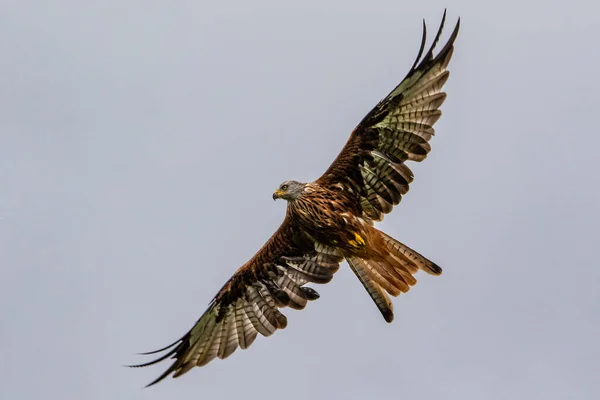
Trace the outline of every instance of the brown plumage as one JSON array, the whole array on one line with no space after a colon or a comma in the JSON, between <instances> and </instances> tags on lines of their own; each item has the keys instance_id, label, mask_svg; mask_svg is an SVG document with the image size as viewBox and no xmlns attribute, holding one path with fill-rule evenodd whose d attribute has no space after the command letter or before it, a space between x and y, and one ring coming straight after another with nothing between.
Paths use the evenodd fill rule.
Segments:
<instances>
[{"instance_id":1,"label":"brown plumage","mask_svg":"<svg viewBox=\"0 0 600 400\"><path fill-rule=\"evenodd\" d=\"M454 42L458 33L460 20L443 48L434 57L433 50L440 38L446 13L430 49L422 58L426 37L425 23L420 51L415 62L404 80L361 121L338 156L326 172L313 183L283 182L272 197L288 200L286 217L280 227L260 250L238 270L216 295L196 324L180 339L165 348L145 354L166 353L157 359L135 367L151 365L170 357L174 359L172 365L150 385L155 384L171 374L178 377L194 367L204 365L216 357L226 358L238 348L247 349L259 333L268 336L287 326L287 319L279 310L285 307L303 309L307 303L320 297L315 290L304 285L308 283L328 283L345 258L387 321L393 320L393 308L389 295L397 296L416 284L415 273L419 270L438 276L442 269L415 251L375 228L372 223L383 219L408 191L414 176L404 161L422 161L430 150L429 141L434 133L433 125L441 115L440 107L446 96L441 90L449 75L446 69L452 55Z\"/></svg>"}]
</instances>

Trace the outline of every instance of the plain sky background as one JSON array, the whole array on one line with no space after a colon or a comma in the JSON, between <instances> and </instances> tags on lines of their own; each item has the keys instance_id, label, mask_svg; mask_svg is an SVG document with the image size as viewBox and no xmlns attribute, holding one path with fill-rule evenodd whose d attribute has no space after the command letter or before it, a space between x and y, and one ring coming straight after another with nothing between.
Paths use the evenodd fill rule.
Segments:
<instances>
[{"instance_id":1,"label":"plain sky background","mask_svg":"<svg viewBox=\"0 0 600 400\"><path fill-rule=\"evenodd\" d=\"M254 1L250 2L150 1L3 1L0 7L0 399L177 399L190 398L331 399L600 399L600 270L596 253L600 244L600 181L598 177L599 7L591 1L369 1ZM313 180L327 168L362 117L405 76L419 48L422 17L435 32L445 6L449 8L445 40L459 15L463 20L445 89L448 94L427 161L411 165L416 177L409 194L380 227L443 266L441 278L418 273L419 285L395 300L396 318L391 326L384 322L372 301L345 264L329 285L316 287L322 297L302 311L285 310L290 325L270 338L258 337L252 348L149 389L141 389L169 365L133 370L121 366L148 360L134 353L159 348L180 337L196 320L222 284L266 241L284 217L285 202L272 202L271 193L283 179Z\"/></svg>"}]
</instances>

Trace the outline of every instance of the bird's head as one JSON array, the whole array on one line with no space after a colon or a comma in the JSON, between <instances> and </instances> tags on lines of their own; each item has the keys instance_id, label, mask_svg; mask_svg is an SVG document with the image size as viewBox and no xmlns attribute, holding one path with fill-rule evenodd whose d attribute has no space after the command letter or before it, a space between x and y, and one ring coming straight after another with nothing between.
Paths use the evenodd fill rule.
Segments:
<instances>
[{"instance_id":1,"label":"bird's head","mask_svg":"<svg viewBox=\"0 0 600 400\"><path fill-rule=\"evenodd\" d=\"M291 180L290 181L286 181L280 184L273 194L273 199L276 200L280 198L289 201L298 199L301 195L304 189L305 184L297 181Z\"/></svg>"}]
</instances>

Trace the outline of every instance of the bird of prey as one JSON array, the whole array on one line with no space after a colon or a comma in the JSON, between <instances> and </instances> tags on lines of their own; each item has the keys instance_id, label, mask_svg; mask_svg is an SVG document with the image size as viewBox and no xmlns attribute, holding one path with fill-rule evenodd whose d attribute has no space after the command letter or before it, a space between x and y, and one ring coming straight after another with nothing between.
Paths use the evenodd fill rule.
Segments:
<instances>
[{"instance_id":1,"label":"bird of prey","mask_svg":"<svg viewBox=\"0 0 600 400\"><path fill-rule=\"evenodd\" d=\"M423 21L423 36L417 58L405 78L367 114L354 130L339 155L323 175L313 182L284 181L273 193L273 199L287 200L286 216L280 227L256 254L234 273L212 300L204 313L189 331L174 343L162 349L144 354L166 353L154 360L134 367L148 366L169 358L175 359L168 369L148 386L155 384L171 374L175 377L181 376L194 367L204 365L217 357L225 359L239 347L246 350L259 334L267 336L287 326L287 319L279 310L285 307L301 309L320 296L308 283L324 284L330 281L344 258L360 281L387 322L393 321L393 307L389 295L396 296L408 291L417 282L413 275L420 269L431 275L439 275L443 270L427 258L374 227L374 222L381 221L408 191L414 176L405 162L424 160L430 150L430 140L434 134L433 124L441 117L440 107L447 96L441 89L449 77L447 68L453 52L453 45L459 31L460 19L443 48L436 55L433 51L440 38L446 16L446 12L430 49L423 55L426 39L426 27Z\"/></svg>"}]
</instances>

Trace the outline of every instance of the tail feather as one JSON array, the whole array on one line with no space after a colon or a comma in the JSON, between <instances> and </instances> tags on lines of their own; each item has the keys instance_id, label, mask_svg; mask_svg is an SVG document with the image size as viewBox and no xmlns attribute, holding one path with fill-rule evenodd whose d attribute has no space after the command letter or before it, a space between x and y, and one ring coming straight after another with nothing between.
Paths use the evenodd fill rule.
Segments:
<instances>
[{"instance_id":1,"label":"tail feather","mask_svg":"<svg viewBox=\"0 0 600 400\"><path fill-rule=\"evenodd\" d=\"M400 267L403 265L401 261L391 256L386 258L386 260L376 262L376 264L386 271L390 276L393 276L393 282L395 286L399 288L403 292L407 292L412 285L416 284L416 280L411 273L404 270Z\"/></svg>"},{"instance_id":2,"label":"tail feather","mask_svg":"<svg viewBox=\"0 0 600 400\"><path fill-rule=\"evenodd\" d=\"M381 286L384 290L393 296L397 296L401 293L402 281L400 281L391 276L386 270L386 266L372 260L365 260L363 264L366 268L375 282Z\"/></svg>"},{"instance_id":3,"label":"tail feather","mask_svg":"<svg viewBox=\"0 0 600 400\"><path fill-rule=\"evenodd\" d=\"M390 298L378 283L374 280L365 260L354 257L347 258L348 263L373 300L387 322L392 322L394 316L393 313L393 306Z\"/></svg>"},{"instance_id":4,"label":"tail feather","mask_svg":"<svg viewBox=\"0 0 600 400\"><path fill-rule=\"evenodd\" d=\"M431 275L440 275L442 271L441 267L440 267L417 252L386 234L380 231L383 239L390 254L415 266Z\"/></svg>"},{"instance_id":5,"label":"tail feather","mask_svg":"<svg viewBox=\"0 0 600 400\"><path fill-rule=\"evenodd\" d=\"M375 252L370 255L347 255L346 260L375 303L386 321L390 322L394 319L393 308L389 294L395 297L404 292L408 292L417 282L413 275L420 269L432 275L439 275L443 271L440 267L417 252L382 232L372 228L370 237L376 240L370 242L375 245Z\"/></svg>"},{"instance_id":6,"label":"tail feather","mask_svg":"<svg viewBox=\"0 0 600 400\"><path fill-rule=\"evenodd\" d=\"M419 271L418 267L414 266L392 254L388 254L388 259L394 260L389 263L394 266L393 270L410 286L414 286L417 282L416 278L413 275Z\"/></svg>"}]
</instances>

